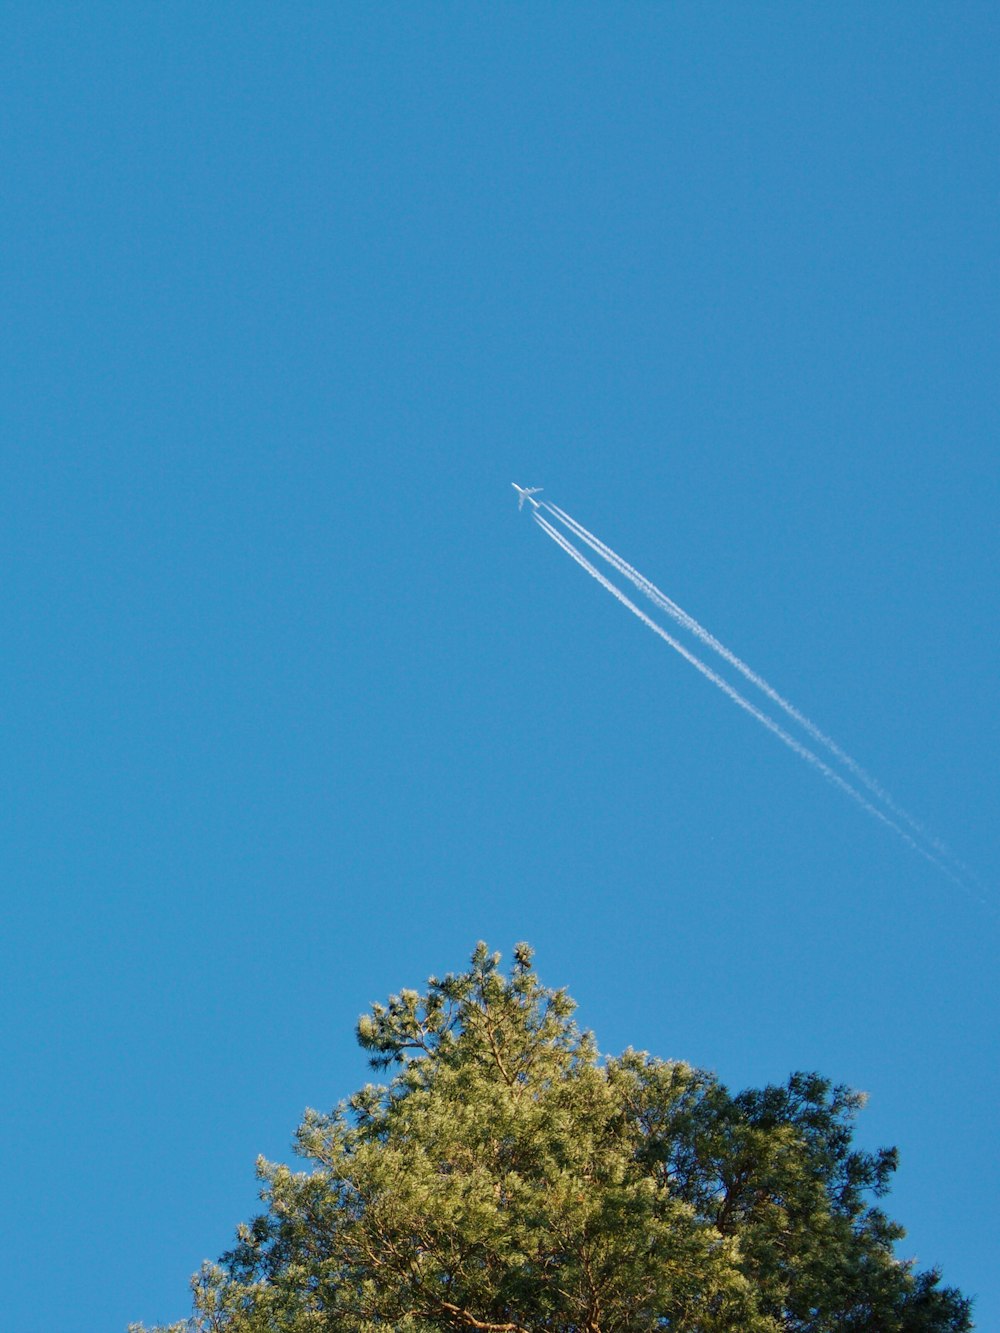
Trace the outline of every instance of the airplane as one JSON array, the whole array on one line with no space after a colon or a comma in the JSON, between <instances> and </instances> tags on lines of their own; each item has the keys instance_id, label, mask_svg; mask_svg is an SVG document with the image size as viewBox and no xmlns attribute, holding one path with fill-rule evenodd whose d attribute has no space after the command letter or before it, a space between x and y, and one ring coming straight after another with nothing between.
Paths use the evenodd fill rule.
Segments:
<instances>
[{"instance_id":1,"label":"airplane","mask_svg":"<svg viewBox=\"0 0 1000 1333\"><path fill-rule=\"evenodd\" d=\"M518 493L519 500L518 503L519 512L523 507L525 500L529 500L532 505L537 509L540 504L531 497L539 492L544 488L525 488L512 483L513 487Z\"/></svg>"}]
</instances>

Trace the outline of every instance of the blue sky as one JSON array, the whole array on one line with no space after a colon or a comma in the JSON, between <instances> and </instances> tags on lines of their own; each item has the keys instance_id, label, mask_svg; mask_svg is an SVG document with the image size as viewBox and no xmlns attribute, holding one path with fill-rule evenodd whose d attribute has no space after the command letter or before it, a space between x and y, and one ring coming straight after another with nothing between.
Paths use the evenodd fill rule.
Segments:
<instances>
[{"instance_id":1,"label":"blue sky","mask_svg":"<svg viewBox=\"0 0 1000 1333\"><path fill-rule=\"evenodd\" d=\"M29 3L0 11L0 292L2 826L6 913L2 944L0 1147L7 1200L5 1325L22 1333L85 1333L185 1314L187 1275L255 1208L254 1156L284 1157L304 1106L329 1107L368 1077L352 1024L369 1002L465 962L476 940L534 943L544 979L569 986L604 1050L634 1045L710 1067L738 1087L813 1068L870 1092L861 1141L899 1144L903 1158L889 1209L910 1229L901 1249L977 1296L981 1328L1000 1324L996 1277L997 921L727 702L517 514L511 480L536 485L621 552L833 735L998 892L998 202L997 9L989 4L339 5Z\"/></svg>"}]
</instances>

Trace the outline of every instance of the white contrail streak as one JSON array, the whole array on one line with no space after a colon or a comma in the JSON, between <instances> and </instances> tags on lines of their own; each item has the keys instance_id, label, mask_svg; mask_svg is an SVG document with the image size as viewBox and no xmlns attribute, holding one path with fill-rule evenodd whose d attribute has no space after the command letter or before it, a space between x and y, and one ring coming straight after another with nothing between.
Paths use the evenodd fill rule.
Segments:
<instances>
[{"instance_id":1,"label":"white contrail streak","mask_svg":"<svg viewBox=\"0 0 1000 1333\"><path fill-rule=\"evenodd\" d=\"M916 833L934 845L945 855L950 855L945 847L936 841L919 822L895 802L889 793L855 760L757 673L626 561L576 520L556 505L539 502L559 519L575 536L586 544L648 597L651 602L722 657L798 724L853 774L855 778Z\"/></svg>"},{"instance_id":2,"label":"white contrail streak","mask_svg":"<svg viewBox=\"0 0 1000 1333\"><path fill-rule=\"evenodd\" d=\"M584 569L631 612L742 709L746 711L794 752L850 797L872 816L891 829L914 850L941 870L949 879L968 892L968 887L952 870L918 842L902 827L878 808L812 751L787 732L769 716L758 708L648 616L605 576L561 533L536 511L534 517L537 524Z\"/></svg>"}]
</instances>

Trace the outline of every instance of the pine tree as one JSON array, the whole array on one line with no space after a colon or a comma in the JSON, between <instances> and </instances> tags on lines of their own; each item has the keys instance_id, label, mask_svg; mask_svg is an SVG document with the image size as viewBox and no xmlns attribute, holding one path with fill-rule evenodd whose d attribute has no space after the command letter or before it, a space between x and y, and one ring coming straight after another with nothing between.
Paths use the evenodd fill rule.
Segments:
<instances>
[{"instance_id":1,"label":"pine tree","mask_svg":"<svg viewBox=\"0 0 1000 1333\"><path fill-rule=\"evenodd\" d=\"M406 989L358 1020L357 1036L376 1069L394 1071L387 1085L365 1087L330 1115L308 1111L296 1137L296 1151L312 1165L306 1173L260 1161L264 1212L238 1230L235 1249L195 1276L195 1318L173 1328L218 1333L296 1333L479 1330L483 1333L646 1333L960 1333L971 1328L969 1301L893 1255L902 1230L873 1202L885 1193L897 1160L894 1150L865 1153L852 1147L852 1124L863 1098L814 1074L794 1074L785 1085L732 1094L710 1073L634 1051L602 1060L591 1035L577 1028L571 998L540 983L527 945L517 946L509 975L480 943L465 973L430 979L425 995Z\"/></svg>"}]
</instances>

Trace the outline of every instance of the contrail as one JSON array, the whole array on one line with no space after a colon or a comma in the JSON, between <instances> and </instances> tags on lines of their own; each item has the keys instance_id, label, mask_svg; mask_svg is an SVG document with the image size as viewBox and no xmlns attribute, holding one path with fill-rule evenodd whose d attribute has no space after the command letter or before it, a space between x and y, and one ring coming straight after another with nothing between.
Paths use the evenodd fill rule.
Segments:
<instances>
[{"instance_id":1,"label":"contrail","mask_svg":"<svg viewBox=\"0 0 1000 1333\"><path fill-rule=\"evenodd\" d=\"M550 503L538 502L552 513L576 536L631 582L657 606L730 664L798 724L831 754L891 812L945 855L950 855L946 848L930 835L924 826L901 807L873 776L764 679L619 555L559 507Z\"/></svg>"},{"instance_id":2,"label":"contrail","mask_svg":"<svg viewBox=\"0 0 1000 1333\"><path fill-rule=\"evenodd\" d=\"M891 829L914 850L934 865L964 891L971 892L967 884L936 856L919 843L899 824L874 805L860 792L812 751L791 735L768 715L758 708L648 616L605 576L560 532L536 510L533 516L537 524L584 569L620 602L743 710L752 716L796 754L819 772L830 782L848 795L870 815Z\"/></svg>"}]
</instances>

